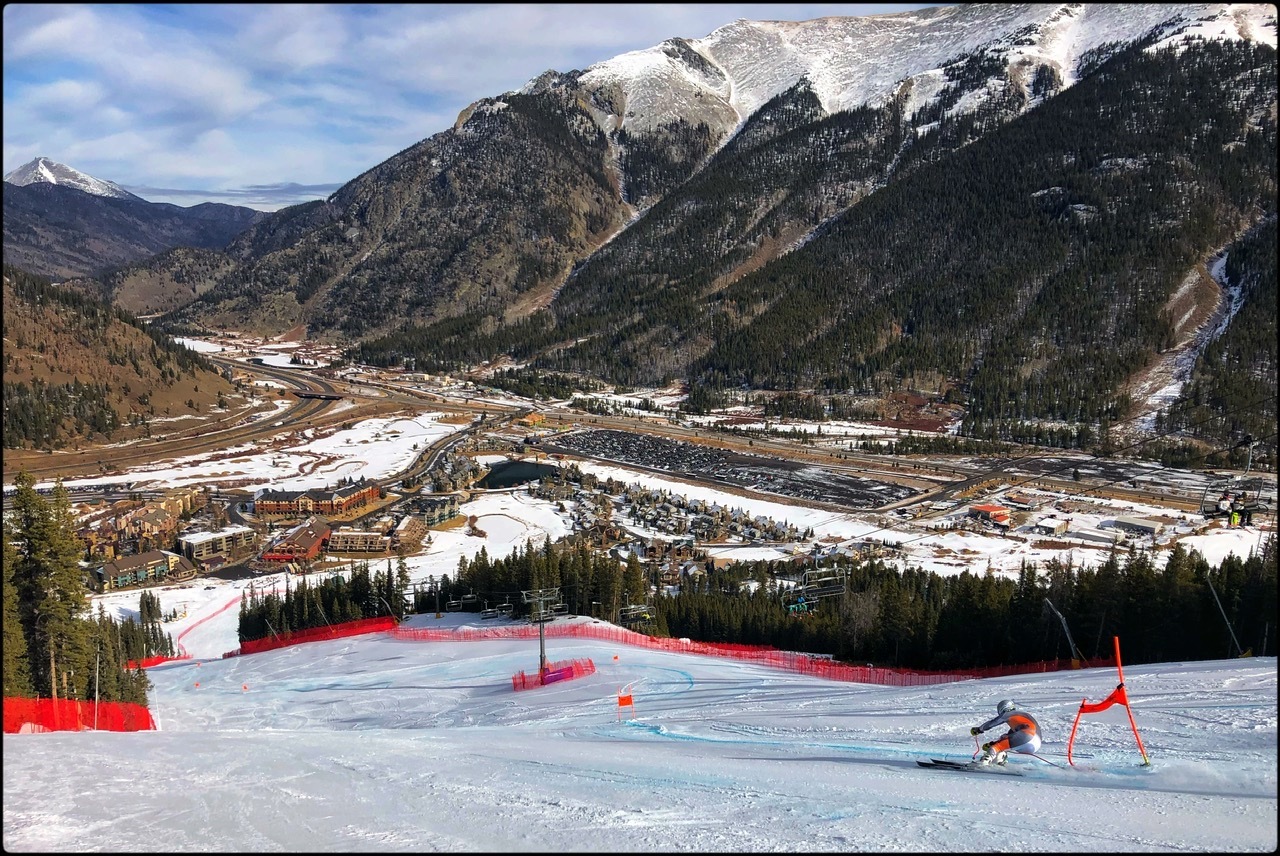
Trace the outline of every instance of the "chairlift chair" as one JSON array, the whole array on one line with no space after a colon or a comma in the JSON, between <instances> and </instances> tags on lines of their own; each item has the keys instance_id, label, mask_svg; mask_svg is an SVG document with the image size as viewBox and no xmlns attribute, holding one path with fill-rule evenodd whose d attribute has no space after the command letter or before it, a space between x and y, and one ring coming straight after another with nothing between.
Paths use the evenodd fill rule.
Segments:
<instances>
[{"instance_id":1,"label":"chairlift chair","mask_svg":"<svg viewBox=\"0 0 1280 856\"><path fill-rule=\"evenodd\" d=\"M1241 474L1208 483L1200 499L1200 514L1207 519L1228 517L1234 513L1243 514L1247 520L1255 513L1266 513L1268 506L1260 500L1261 490L1261 483L1255 480L1251 482L1248 478L1252 463L1253 448L1258 444L1250 435L1246 434L1243 440L1236 444L1236 448L1247 447L1248 455L1245 468ZM1253 500L1248 495L1251 486L1253 490Z\"/></svg>"}]
</instances>

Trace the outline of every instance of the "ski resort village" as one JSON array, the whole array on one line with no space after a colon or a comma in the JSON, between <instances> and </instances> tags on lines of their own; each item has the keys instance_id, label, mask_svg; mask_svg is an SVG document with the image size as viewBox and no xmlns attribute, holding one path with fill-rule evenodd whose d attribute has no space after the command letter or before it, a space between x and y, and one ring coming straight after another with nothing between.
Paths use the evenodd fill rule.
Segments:
<instances>
[{"instance_id":1,"label":"ski resort village","mask_svg":"<svg viewBox=\"0 0 1280 856\"><path fill-rule=\"evenodd\" d=\"M3 524L3 844L5 852L584 852L1277 853L1280 824L1277 365L1277 12L1274 4L90 4L4 7Z\"/></svg>"}]
</instances>

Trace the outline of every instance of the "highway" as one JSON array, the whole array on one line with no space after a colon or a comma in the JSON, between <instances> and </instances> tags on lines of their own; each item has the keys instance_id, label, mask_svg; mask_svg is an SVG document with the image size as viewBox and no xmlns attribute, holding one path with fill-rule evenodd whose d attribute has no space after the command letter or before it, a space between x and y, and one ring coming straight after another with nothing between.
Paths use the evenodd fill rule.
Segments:
<instances>
[{"instance_id":1,"label":"highway","mask_svg":"<svg viewBox=\"0 0 1280 856\"><path fill-rule=\"evenodd\" d=\"M1064 474L1089 461L1056 453L989 463L968 460L952 462L870 454L768 438L744 438L702 428L681 426L665 418L586 414L565 407L477 402L472 395L452 396L379 380L331 381L306 370L209 357L213 362L280 383L290 391L344 397L355 404L338 410L335 399L300 398L284 413L254 418L242 411L127 445L49 453L8 451L4 458L4 476L7 483L22 468L42 481L117 474L124 483L127 469L159 460L266 441L290 431L412 410L435 409L489 417L432 444L404 471L380 480L381 485L391 487L405 479L424 475L434 467L442 454L475 432L497 430L532 411L544 416L543 428L558 432L576 427L636 432L763 457L771 456L912 487L917 493L876 510L887 511L928 502L963 501L988 482L1034 487L1085 497L1092 495L1191 511L1198 510L1201 491L1157 484L1142 488L1126 482L1147 473L1135 465L1130 476L1123 460L1108 460L1108 474L1119 473L1118 478L1076 480ZM697 473L678 473L681 477L697 480ZM569 451L569 457L586 457Z\"/></svg>"},{"instance_id":2,"label":"highway","mask_svg":"<svg viewBox=\"0 0 1280 856\"><path fill-rule=\"evenodd\" d=\"M264 441L296 429L397 412L405 407L405 399L362 397L356 401L356 407L336 411L337 400L300 399L282 414L254 416L244 411L217 417L125 445L45 452L6 450L3 466L4 481L9 484L21 469L40 480L81 478L123 473L130 468L169 458ZM342 391L335 384L306 372L210 357L213 362L279 382L291 390L332 394Z\"/></svg>"}]
</instances>

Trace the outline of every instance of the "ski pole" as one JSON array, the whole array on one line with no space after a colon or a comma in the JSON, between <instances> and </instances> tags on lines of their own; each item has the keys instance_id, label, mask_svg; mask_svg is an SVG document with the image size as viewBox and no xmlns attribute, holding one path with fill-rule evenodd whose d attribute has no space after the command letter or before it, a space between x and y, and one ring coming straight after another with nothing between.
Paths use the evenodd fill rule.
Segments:
<instances>
[{"instance_id":1,"label":"ski pole","mask_svg":"<svg viewBox=\"0 0 1280 856\"><path fill-rule=\"evenodd\" d=\"M1035 753L1027 753L1053 766L1063 769L1066 769L1062 765L1058 764L1047 759Z\"/></svg>"}]
</instances>

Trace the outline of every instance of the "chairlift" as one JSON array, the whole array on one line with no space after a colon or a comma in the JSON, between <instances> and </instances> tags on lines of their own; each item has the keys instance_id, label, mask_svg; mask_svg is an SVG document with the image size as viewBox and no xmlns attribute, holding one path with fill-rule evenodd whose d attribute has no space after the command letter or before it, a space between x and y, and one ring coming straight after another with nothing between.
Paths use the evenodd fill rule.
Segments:
<instances>
[{"instance_id":1,"label":"chairlift","mask_svg":"<svg viewBox=\"0 0 1280 856\"><path fill-rule=\"evenodd\" d=\"M1262 486L1260 479L1249 480L1248 476L1252 463L1253 449L1258 443L1247 433L1235 448L1247 447L1248 453L1245 469L1241 474L1207 484L1200 500L1200 515L1208 520L1239 515L1245 525L1249 525L1254 513L1265 513L1270 509L1260 498ZM1253 498L1249 498L1250 487L1253 489Z\"/></svg>"},{"instance_id":2,"label":"chairlift","mask_svg":"<svg viewBox=\"0 0 1280 856\"><path fill-rule=\"evenodd\" d=\"M446 601L445 607L446 611L460 611L464 605L461 600Z\"/></svg>"},{"instance_id":3,"label":"chairlift","mask_svg":"<svg viewBox=\"0 0 1280 856\"><path fill-rule=\"evenodd\" d=\"M633 604L621 607L620 606L618 619L620 624L625 624L650 621L652 617L651 608L646 604Z\"/></svg>"}]
</instances>

